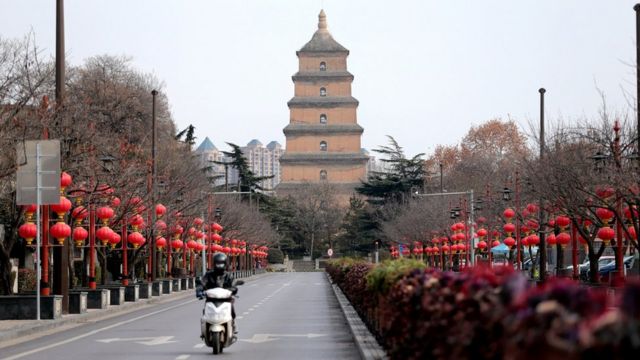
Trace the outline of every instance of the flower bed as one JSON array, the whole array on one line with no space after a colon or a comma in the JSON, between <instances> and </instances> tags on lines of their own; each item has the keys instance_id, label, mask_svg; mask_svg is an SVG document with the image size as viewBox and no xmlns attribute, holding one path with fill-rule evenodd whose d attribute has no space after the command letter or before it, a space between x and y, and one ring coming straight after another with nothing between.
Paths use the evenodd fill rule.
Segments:
<instances>
[{"instance_id":1,"label":"flower bed","mask_svg":"<svg viewBox=\"0 0 640 360\"><path fill-rule=\"evenodd\" d=\"M396 260L383 263L375 267L365 262L348 259L329 262L326 269L334 282L342 289L362 318L393 359L561 359L565 360L588 358L626 358L640 354L640 283L628 284L618 304L609 304L604 293L594 291L567 280L553 279L541 286L533 286L521 275L508 268L477 268L458 273L424 269L424 263L410 260Z\"/></svg>"}]
</instances>

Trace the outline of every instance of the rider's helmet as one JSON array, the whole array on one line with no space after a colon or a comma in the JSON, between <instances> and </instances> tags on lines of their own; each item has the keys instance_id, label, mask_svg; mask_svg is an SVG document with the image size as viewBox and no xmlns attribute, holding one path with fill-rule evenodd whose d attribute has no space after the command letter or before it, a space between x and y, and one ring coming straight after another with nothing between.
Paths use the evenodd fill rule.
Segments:
<instances>
[{"instance_id":1,"label":"rider's helmet","mask_svg":"<svg viewBox=\"0 0 640 360\"><path fill-rule=\"evenodd\" d=\"M224 273L226 268L227 256L223 253L216 253L213 257L213 269L216 274L222 274Z\"/></svg>"}]
</instances>

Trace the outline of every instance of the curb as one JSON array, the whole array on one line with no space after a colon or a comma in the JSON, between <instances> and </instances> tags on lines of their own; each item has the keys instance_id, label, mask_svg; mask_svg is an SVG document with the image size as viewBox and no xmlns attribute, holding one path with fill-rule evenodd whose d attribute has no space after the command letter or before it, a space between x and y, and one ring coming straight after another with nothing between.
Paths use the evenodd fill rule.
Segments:
<instances>
[{"instance_id":1,"label":"curb","mask_svg":"<svg viewBox=\"0 0 640 360\"><path fill-rule=\"evenodd\" d=\"M153 297L148 299L141 299L135 302L127 302L122 305L114 305L110 306L106 309L97 309L93 311L82 314L75 314L63 315L63 318L54 320L43 320L39 323L33 323L17 325L9 330L0 330L0 348L3 348L3 342L16 339L28 335L32 335L59 327L71 324L76 324L104 320L153 305L157 305L193 296L193 292L188 289L166 295Z\"/></svg>"},{"instance_id":2,"label":"curb","mask_svg":"<svg viewBox=\"0 0 640 360\"><path fill-rule=\"evenodd\" d=\"M36 320L24 320L34 322L25 324L18 324L10 329L6 330L0 330L0 348L9 346L2 343L12 340L15 340L28 335L33 335L67 325L101 321L147 307L163 304L172 301L190 297L195 297L195 289L186 289L178 292L173 292L170 294L164 294L160 296L155 296L148 299L140 299L135 302L126 302L122 305L111 305L106 309L96 309L83 314L68 314L59 319L51 320L43 320L39 323L35 322ZM263 273L240 279L249 282L258 280L269 273Z\"/></svg>"},{"instance_id":3,"label":"curb","mask_svg":"<svg viewBox=\"0 0 640 360\"><path fill-rule=\"evenodd\" d=\"M383 348L379 345L377 341L363 322L360 317L342 291L338 286L332 283L328 273L326 278L329 282L347 322L359 352L362 359L367 360L384 360L388 359L387 355Z\"/></svg>"}]
</instances>

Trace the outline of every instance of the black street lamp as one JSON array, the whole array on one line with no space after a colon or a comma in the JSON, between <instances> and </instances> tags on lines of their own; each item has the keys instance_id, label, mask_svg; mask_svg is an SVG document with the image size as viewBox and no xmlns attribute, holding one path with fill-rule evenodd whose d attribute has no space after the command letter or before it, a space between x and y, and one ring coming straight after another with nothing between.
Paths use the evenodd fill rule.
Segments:
<instances>
[{"instance_id":1,"label":"black street lamp","mask_svg":"<svg viewBox=\"0 0 640 360\"><path fill-rule=\"evenodd\" d=\"M512 199L511 195L513 192L512 190L506 187L501 191L502 195L502 200L506 202L512 201L510 200Z\"/></svg>"}]
</instances>

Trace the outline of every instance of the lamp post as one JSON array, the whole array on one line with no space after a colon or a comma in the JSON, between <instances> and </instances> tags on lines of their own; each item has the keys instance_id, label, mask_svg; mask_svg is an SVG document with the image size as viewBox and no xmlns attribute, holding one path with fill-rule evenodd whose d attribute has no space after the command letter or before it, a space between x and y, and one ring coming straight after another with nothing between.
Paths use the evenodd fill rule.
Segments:
<instances>
[{"instance_id":1,"label":"lamp post","mask_svg":"<svg viewBox=\"0 0 640 360\"><path fill-rule=\"evenodd\" d=\"M152 137L151 160L151 204L156 205L156 178L157 174L156 151L156 97L158 93L155 89L151 91L152 99ZM157 274L157 263L158 257L156 251L155 234L156 213L153 208L151 211L152 218L150 232L149 230L150 236L150 266L151 270L150 274L151 281L155 281Z\"/></svg>"},{"instance_id":2,"label":"lamp post","mask_svg":"<svg viewBox=\"0 0 640 360\"><path fill-rule=\"evenodd\" d=\"M539 278L543 283L546 279L546 271L547 259L545 235L543 223L544 225L546 223L542 197L539 201L538 217L539 221L539 245L540 271ZM542 164L544 158L545 138L544 103L544 95L546 91L543 87L539 89L540 97L540 138L539 161ZM531 266L534 266L533 262Z\"/></svg>"}]
</instances>

